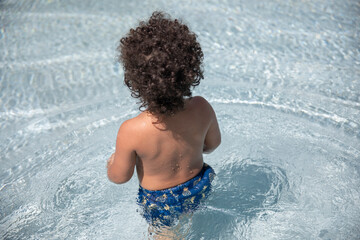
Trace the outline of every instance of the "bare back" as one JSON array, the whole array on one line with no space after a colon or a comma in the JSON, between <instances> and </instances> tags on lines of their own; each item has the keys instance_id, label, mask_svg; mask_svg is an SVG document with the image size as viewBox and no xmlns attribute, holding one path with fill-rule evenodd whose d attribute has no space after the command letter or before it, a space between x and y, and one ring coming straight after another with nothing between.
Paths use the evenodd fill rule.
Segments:
<instances>
[{"instance_id":1,"label":"bare back","mask_svg":"<svg viewBox=\"0 0 360 240\"><path fill-rule=\"evenodd\" d=\"M139 129L142 133L139 137L138 145L136 149L137 156L136 167L140 183L145 188L151 190L163 189L177 185L191 179L199 173L203 165L203 159L202 155L206 135L212 122L212 110L202 98L196 97L187 100L185 104L185 109L174 116L166 118L160 123L155 123L156 119L148 113L144 112L134 119L140 127Z\"/></svg>"},{"instance_id":2,"label":"bare back","mask_svg":"<svg viewBox=\"0 0 360 240\"><path fill-rule=\"evenodd\" d=\"M164 118L159 123L156 118L147 112L143 112L136 117L123 123L119 130L114 160L119 163L117 169L113 170L114 174L120 171L128 166L136 166L138 176L141 186L149 190L159 190L175 186L184 182L196 176L201 170L203 166L203 152L212 151L219 145L221 140L219 128L215 114L209 103L203 97L196 97L185 100L185 109L173 116ZM134 163L125 164L120 161L125 162L124 158L132 158ZM127 175L124 180L128 180L133 174L124 172L122 175ZM126 152L131 152L128 156L126 157Z\"/></svg>"}]
</instances>

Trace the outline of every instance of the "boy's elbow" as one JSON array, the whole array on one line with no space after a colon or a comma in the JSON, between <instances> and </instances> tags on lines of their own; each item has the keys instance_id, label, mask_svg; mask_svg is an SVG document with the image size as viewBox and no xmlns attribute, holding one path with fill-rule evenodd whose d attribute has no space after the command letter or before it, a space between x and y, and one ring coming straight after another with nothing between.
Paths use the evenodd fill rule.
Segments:
<instances>
[{"instance_id":1,"label":"boy's elbow","mask_svg":"<svg viewBox=\"0 0 360 240\"><path fill-rule=\"evenodd\" d=\"M221 143L221 137L218 137L217 139L210 144L204 144L203 153L208 154L214 151Z\"/></svg>"},{"instance_id":2,"label":"boy's elbow","mask_svg":"<svg viewBox=\"0 0 360 240\"><path fill-rule=\"evenodd\" d=\"M110 173L112 172L108 170L107 175L109 180L114 183L117 184L122 184L127 182L131 179L131 175L129 178L129 176L123 177L114 175L116 174Z\"/></svg>"},{"instance_id":3,"label":"boy's elbow","mask_svg":"<svg viewBox=\"0 0 360 240\"><path fill-rule=\"evenodd\" d=\"M124 179L118 178L108 175L108 179L112 182L116 184L122 184L127 182L131 179Z\"/></svg>"},{"instance_id":4,"label":"boy's elbow","mask_svg":"<svg viewBox=\"0 0 360 240\"><path fill-rule=\"evenodd\" d=\"M213 147L212 147L214 151L221 143L221 135L220 135L214 140L213 145Z\"/></svg>"},{"instance_id":5,"label":"boy's elbow","mask_svg":"<svg viewBox=\"0 0 360 240\"><path fill-rule=\"evenodd\" d=\"M219 135L217 139L216 145L216 149L221 143L221 135Z\"/></svg>"}]
</instances>

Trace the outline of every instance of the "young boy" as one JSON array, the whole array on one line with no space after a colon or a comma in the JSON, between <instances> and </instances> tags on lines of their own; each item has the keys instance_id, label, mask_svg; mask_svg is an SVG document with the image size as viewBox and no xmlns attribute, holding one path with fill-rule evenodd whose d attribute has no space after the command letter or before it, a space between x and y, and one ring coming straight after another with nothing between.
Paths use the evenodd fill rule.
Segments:
<instances>
[{"instance_id":1,"label":"young boy","mask_svg":"<svg viewBox=\"0 0 360 240\"><path fill-rule=\"evenodd\" d=\"M142 22L136 29L132 29L120 42L118 49L120 53L119 61L123 63L125 84L130 88L132 96L141 100L141 108L146 108L139 115L124 122L118 132L115 152L108 161L108 177L112 182L120 184L126 182L131 179L135 166L140 184L138 198L138 202L143 208L143 214L149 223L171 226L182 213L195 210L202 200L206 198L211 188L211 182L215 174L212 168L203 162L203 153L209 153L218 147L221 141L221 136L215 113L209 103L201 96L191 97L191 87L197 86L203 78L202 64L203 54L195 34L189 31L188 27L177 20L171 20L163 13L155 11L147 22Z\"/></svg>"}]
</instances>

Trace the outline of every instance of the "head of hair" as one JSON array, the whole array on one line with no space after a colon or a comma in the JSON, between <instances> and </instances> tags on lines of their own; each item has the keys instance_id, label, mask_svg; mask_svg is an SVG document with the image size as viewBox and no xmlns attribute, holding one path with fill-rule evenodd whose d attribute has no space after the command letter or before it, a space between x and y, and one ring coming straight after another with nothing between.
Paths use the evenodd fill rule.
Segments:
<instances>
[{"instance_id":1,"label":"head of hair","mask_svg":"<svg viewBox=\"0 0 360 240\"><path fill-rule=\"evenodd\" d=\"M152 114L160 116L170 116L184 109L184 98L192 96L191 89L200 84L200 80L204 78L202 66L203 53L194 33L190 31L188 27L177 19L173 20L167 14L160 12L154 12L147 22L142 21L136 29L131 29L125 37L121 38L120 43L117 49L120 53L118 59L123 64L124 72L124 82L130 90L133 97L139 98L141 105L138 109L144 109Z\"/></svg>"}]
</instances>

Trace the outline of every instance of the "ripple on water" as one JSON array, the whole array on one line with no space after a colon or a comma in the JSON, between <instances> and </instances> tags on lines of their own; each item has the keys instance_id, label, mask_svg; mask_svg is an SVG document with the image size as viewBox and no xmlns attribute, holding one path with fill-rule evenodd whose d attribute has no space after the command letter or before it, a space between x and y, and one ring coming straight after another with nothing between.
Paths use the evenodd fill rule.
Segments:
<instances>
[{"instance_id":1,"label":"ripple on water","mask_svg":"<svg viewBox=\"0 0 360 240\"><path fill-rule=\"evenodd\" d=\"M42 227L43 234L50 236L56 235L60 238L65 238L77 235L88 228L93 228L93 223L98 219L107 220L106 205L100 205L102 195L97 193L101 187L100 185L99 176L100 172L90 168L81 168L68 174L63 180L59 182L55 191L48 191L47 196L43 198L42 203L44 214L48 216L48 221L40 221L39 223ZM53 226L48 227L48 225L53 221ZM59 233L58 229L62 229L61 233Z\"/></svg>"},{"instance_id":2,"label":"ripple on water","mask_svg":"<svg viewBox=\"0 0 360 240\"><path fill-rule=\"evenodd\" d=\"M0 236L1 239L26 239L30 233L36 225L35 223L36 219L40 217L41 211L37 205L31 204L23 205L18 209L1 221ZM18 227L21 226L21 228Z\"/></svg>"},{"instance_id":3,"label":"ripple on water","mask_svg":"<svg viewBox=\"0 0 360 240\"><path fill-rule=\"evenodd\" d=\"M85 177L80 174L84 174L84 171L80 170L75 172L71 175L69 176L59 183L58 188L55 194L53 199L54 203L54 207L60 211L61 211L66 208L69 208L72 203L75 199L80 198L85 194L88 192L91 187L91 180L87 178L83 178Z\"/></svg>"},{"instance_id":4,"label":"ripple on water","mask_svg":"<svg viewBox=\"0 0 360 240\"><path fill-rule=\"evenodd\" d=\"M231 237L227 234L245 233L247 227L247 223L253 218L259 215L263 215L269 211L277 211L276 205L281 197L282 192L287 190L288 186L288 182L287 177L283 169L275 166L266 165L267 160L261 159L241 159L225 164L218 170L216 180L213 187L213 193L211 194L207 203L207 209L194 215L193 220L193 228L198 230L192 234L212 234L207 237L214 239L225 237ZM212 226L212 231L208 231L208 226ZM194 240L201 236L193 236ZM217 221L222 218L221 222Z\"/></svg>"},{"instance_id":5,"label":"ripple on water","mask_svg":"<svg viewBox=\"0 0 360 240\"><path fill-rule=\"evenodd\" d=\"M220 210L222 210L237 217L240 214L251 216L262 208L268 208L274 206L280 198L281 191L287 186L286 176L283 170L274 166L266 166L263 162L267 162L261 159L257 160L248 159L244 159L234 163L224 165L217 175L221 179L215 187L216 190L212 196L211 202L212 206Z\"/></svg>"},{"instance_id":6,"label":"ripple on water","mask_svg":"<svg viewBox=\"0 0 360 240\"><path fill-rule=\"evenodd\" d=\"M194 214L193 225L187 239L245 239L358 239L360 206L359 181L360 98L358 34L359 6L354 0L342 1L227 1L223 4L213 1L193 1L179 5L177 1L159 1L148 3L134 1L85 3L74 1L70 4L59 1L16 1L0 1L0 40L2 45L0 57L0 150L1 154L0 175L0 239L65 239L69 238L142 239L133 235L147 230L145 220L141 224L139 215L134 213L136 181L119 188L109 184L104 172L104 159L112 149L119 124L137 110L126 89L121 87L122 69L113 64L114 44L140 18L149 16L150 7L171 10L174 17L184 17L198 35L205 55L206 80L197 91L211 102L218 116L223 136L223 145L208 159L218 174L207 208ZM229 150L236 149L236 156L229 155Z\"/></svg>"}]
</instances>

